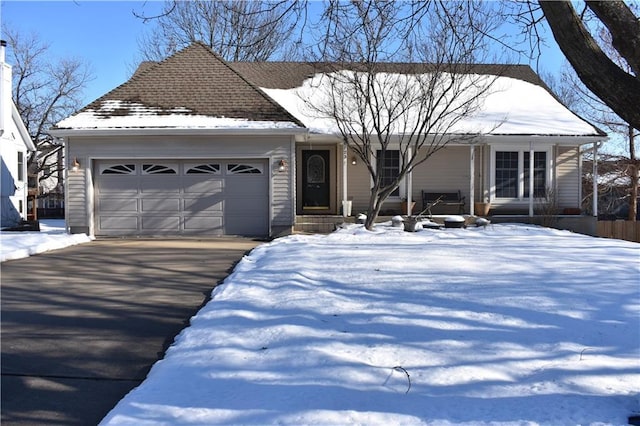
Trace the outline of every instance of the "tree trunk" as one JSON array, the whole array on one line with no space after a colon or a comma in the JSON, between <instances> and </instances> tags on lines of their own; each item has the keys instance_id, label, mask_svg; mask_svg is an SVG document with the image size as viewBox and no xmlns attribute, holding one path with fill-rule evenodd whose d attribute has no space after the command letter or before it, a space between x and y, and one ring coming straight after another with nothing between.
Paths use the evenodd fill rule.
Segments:
<instances>
[{"instance_id":1,"label":"tree trunk","mask_svg":"<svg viewBox=\"0 0 640 426\"><path fill-rule=\"evenodd\" d=\"M625 59L627 63L636 75L640 75L640 21L624 3L619 1L586 1L587 5L607 28L611 36L611 43L614 49Z\"/></svg>"},{"instance_id":2,"label":"tree trunk","mask_svg":"<svg viewBox=\"0 0 640 426\"><path fill-rule=\"evenodd\" d=\"M629 207L628 220L632 221L636 221L637 213L638 183L638 177L640 161L636 157L634 139L635 133L633 128L630 125L628 129L630 163L629 172L629 176L631 180Z\"/></svg>"},{"instance_id":3,"label":"tree trunk","mask_svg":"<svg viewBox=\"0 0 640 426\"><path fill-rule=\"evenodd\" d=\"M367 230L372 231L374 227L375 221L379 214L382 204L380 201L380 195L376 194L374 197L370 197L370 201L369 206L367 212L367 217L365 221L364 226Z\"/></svg>"},{"instance_id":4,"label":"tree trunk","mask_svg":"<svg viewBox=\"0 0 640 426\"><path fill-rule=\"evenodd\" d=\"M576 13L570 1L540 1L540 6L551 29L555 39L563 53L572 66L583 83L597 96L617 114L636 129L640 129L640 110L637 106L637 101L640 97L640 80L636 77L625 72L609 59L589 33Z\"/></svg>"}]
</instances>

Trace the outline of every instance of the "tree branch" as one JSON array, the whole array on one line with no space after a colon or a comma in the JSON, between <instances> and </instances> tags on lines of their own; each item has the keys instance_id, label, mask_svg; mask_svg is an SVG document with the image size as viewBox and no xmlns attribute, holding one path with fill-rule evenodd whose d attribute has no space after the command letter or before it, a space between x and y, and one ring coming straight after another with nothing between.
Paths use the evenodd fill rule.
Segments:
<instances>
[{"instance_id":1,"label":"tree branch","mask_svg":"<svg viewBox=\"0 0 640 426\"><path fill-rule=\"evenodd\" d=\"M575 70L582 82L616 113L635 128L640 130L640 111L637 107L637 101L640 97L640 80L624 71L604 53L585 27L568 0L562 1L541 1L540 5L562 52Z\"/></svg>"}]
</instances>

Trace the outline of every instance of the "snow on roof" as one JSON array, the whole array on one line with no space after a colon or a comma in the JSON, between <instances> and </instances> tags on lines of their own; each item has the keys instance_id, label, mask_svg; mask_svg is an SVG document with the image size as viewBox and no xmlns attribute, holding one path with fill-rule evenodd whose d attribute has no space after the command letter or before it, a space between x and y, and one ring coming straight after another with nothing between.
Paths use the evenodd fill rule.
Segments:
<instances>
[{"instance_id":1,"label":"snow on roof","mask_svg":"<svg viewBox=\"0 0 640 426\"><path fill-rule=\"evenodd\" d=\"M324 109L331 101L337 75L348 76L354 71L343 70L335 73L318 73L305 79L300 86L288 89L262 88L254 90L267 94L275 108L282 108L280 116L260 115L261 108L248 102L243 104L248 111L257 111L254 115L249 113L232 118L220 111L208 110L204 112L188 107L149 106L149 102L125 101L104 98L56 124L58 129L143 129L150 128L243 130L248 129L302 129L301 123L312 133L327 134L339 134L335 120L318 112L317 107ZM562 105L545 87L516 78L481 74L465 74L455 82L463 85L463 95L454 100L454 105L459 105L490 84L488 93L482 96L479 108L462 118L451 113L434 128L428 129L430 133L509 135L604 136L600 131ZM433 77L428 73L418 74L388 73L378 72L376 76L376 83L382 93L396 93L406 97L406 85L423 85ZM397 120L390 132L400 134L424 115L424 110L418 111L415 102L409 100L404 106L408 112ZM358 109L357 96L350 96L350 84L343 79L342 87L337 87L341 96L334 97L345 101L347 111L354 114ZM210 103L225 103L224 99L206 96ZM454 74L442 73L439 78L448 83L447 77ZM413 92L417 99L421 93L426 93L423 88ZM372 131L371 125L366 123L363 130ZM434 91L444 84L434 84ZM291 118L278 120L279 116Z\"/></svg>"},{"instance_id":2,"label":"snow on roof","mask_svg":"<svg viewBox=\"0 0 640 426\"><path fill-rule=\"evenodd\" d=\"M140 103L112 100L102 101L100 109L86 109L70 117L59 122L56 127L60 129L64 128L83 129L128 129L151 128L210 129L295 129L300 127L293 122L273 121L258 121L238 118L216 117L192 113L188 108L178 107L170 110L146 106Z\"/></svg>"},{"instance_id":3,"label":"snow on roof","mask_svg":"<svg viewBox=\"0 0 640 426\"><path fill-rule=\"evenodd\" d=\"M444 123L443 129L446 133L465 134L522 135L560 135L583 136L603 136L597 129L576 115L554 98L552 94L543 87L518 79L507 77L481 76L469 73L466 77L470 85L483 79L491 79L492 84L488 94L482 98L482 104L477 111L461 120L451 118ZM332 74L318 74L304 81L301 86L291 89L280 89L262 88L267 94L286 109L314 133L337 134L339 132L334 119L324 117L308 105L329 105L331 94ZM401 75L397 74L391 80L388 73L378 73L379 86L385 86L385 82L397 80ZM403 75L402 78L410 79L431 78L425 75ZM347 94L349 89L347 82L342 89ZM475 95L475 90L468 90L467 96ZM397 128L403 128L406 123L398 123ZM408 117L409 122L416 117ZM340 71L347 74L351 71Z\"/></svg>"}]
</instances>

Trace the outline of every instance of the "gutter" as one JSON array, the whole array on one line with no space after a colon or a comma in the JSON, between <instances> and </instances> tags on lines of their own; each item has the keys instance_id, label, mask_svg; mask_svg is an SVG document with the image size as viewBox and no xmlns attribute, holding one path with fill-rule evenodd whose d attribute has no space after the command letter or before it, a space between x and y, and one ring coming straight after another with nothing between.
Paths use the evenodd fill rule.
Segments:
<instances>
[{"instance_id":1,"label":"gutter","mask_svg":"<svg viewBox=\"0 0 640 426\"><path fill-rule=\"evenodd\" d=\"M266 135L299 135L308 133L308 129L304 128L277 128L241 129L223 128L219 129L211 128L117 128L95 129L51 128L48 132L55 137L84 136L164 136L168 135L172 136L179 135Z\"/></svg>"}]
</instances>

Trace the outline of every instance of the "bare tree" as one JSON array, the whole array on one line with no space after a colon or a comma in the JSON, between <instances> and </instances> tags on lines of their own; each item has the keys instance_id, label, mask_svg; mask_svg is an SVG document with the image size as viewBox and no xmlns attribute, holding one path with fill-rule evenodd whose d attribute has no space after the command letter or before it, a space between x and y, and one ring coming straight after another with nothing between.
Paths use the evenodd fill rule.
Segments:
<instances>
[{"instance_id":1,"label":"bare tree","mask_svg":"<svg viewBox=\"0 0 640 426\"><path fill-rule=\"evenodd\" d=\"M569 0L555 1L527 1L520 3L526 5L525 10L515 14L518 21L525 24L526 29L534 35L534 46L539 42L538 25L544 19L548 24L558 45L584 85L620 117L634 128L640 131L640 111L637 107L637 99L640 99L640 80L637 75L640 70L640 20L631 7L621 0L595 1L586 1L582 3L573 3ZM610 35L612 48L616 53L629 66L630 72L624 69L601 46L594 37L591 30L596 27L589 21L598 21ZM578 4L582 4L584 8L579 14L576 8Z\"/></svg>"},{"instance_id":2,"label":"bare tree","mask_svg":"<svg viewBox=\"0 0 640 426\"><path fill-rule=\"evenodd\" d=\"M8 61L13 65L13 99L20 114L37 149L37 153L29 158L28 167L30 173L38 174L39 182L52 177L57 177L62 185L62 172L64 165L57 159L62 151L63 146L48 134L49 127L80 108L82 100L82 91L91 79L88 64L78 59L64 58L57 60L50 58L48 51L49 45L41 40L37 34L25 35L9 28L4 30L9 49Z\"/></svg>"},{"instance_id":3,"label":"bare tree","mask_svg":"<svg viewBox=\"0 0 640 426\"><path fill-rule=\"evenodd\" d=\"M385 200L397 191L402 180L415 168L450 143L469 141L479 129L457 134L455 128L465 118L475 113L497 77L477 73L477 62L487 53L486 36L497 23L491 18L492 12L481 2L454 3L442 2L391 2L370 0L357 2L329 2L323 16L327 23L317 57L329 68L316 83L323 92L322 100L302 98L312 112L333 121L343 142L354 151L369 171L372 183L365 227L371 230ZM398 173L388 174L385 162L397 152L399 156ZM401 66L385 64L390 61L408 61Z\"/></svg>"},{"instance_id":4,"label":"bare tree","mask_svg":"<svg viewBox=\"0 0 640 426\"><path fill-rule=\"evenodd\" d=\"M603 190L609 194L617 191L620 186L626 187L626 192L623 196L629 206L627 219L632 221L636 220L637 214L638 182L640 167L640 161L637 156L636 141L640 132L613 111L607 104L584 85L574 70L567 67L562 71L561 80L556 91L563 101L588 120L602 127L611 135L617 136L615 140L621 141L623 146L617 147L615 155L610 152L602 156L603 161L599 163L609 178L607 181L617 188L608 188L603 184ZM630 75L635 73L632 67L615 47L613 36L600 21L596 21L592 30L594 39L600 48L621 70ZM602 203L603 207L610 203Z\"/></svg>"},{"instance_id":5,"label":"bare tree","mask_svg":"<svg viewBox=\"0 0 640 426\"><path fill-rule=\"evenodd\" d=\"M226 0L210 1L200 0L184 1L172 0L165 3L162 13L157 16L137 16L146 21L156 21L157 25L152 32L143 38L139 44L143 59L157 61L165 58L191 43L197 41L202 42L226 59L232 61L261 61L277 58L288 51L298 22L301 26L306 18L306 2L291 0L248 1Z\"/></svg>"}]
</instances>

